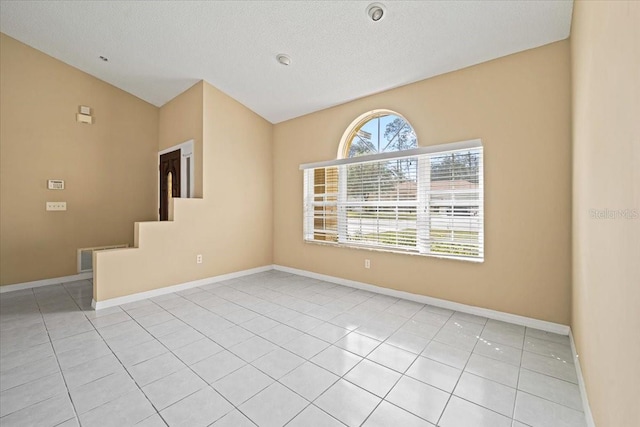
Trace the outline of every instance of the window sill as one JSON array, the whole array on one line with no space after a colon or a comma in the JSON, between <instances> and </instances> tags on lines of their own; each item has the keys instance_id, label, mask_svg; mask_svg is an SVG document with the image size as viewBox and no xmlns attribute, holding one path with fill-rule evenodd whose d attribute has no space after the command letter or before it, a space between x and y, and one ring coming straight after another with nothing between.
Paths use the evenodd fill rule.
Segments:
<instances>
[{"instance_id":1,"label":"window sill","mask_svg":"<svg viewBox=\"0 0 640 427\"><path fill-rule=\"evenodd\" d=\"M373 252L380 252L414 256L451 260L469 262L476 264L480 264L484 263L484 258L471 258L454 256L420 253L416 251L411 251L395 250L386 248L382 248L374 246L369 246L352 244L338 243L324 242L320 241L303 239L304 244L351 249L362 250Z\"/></svg>"}]
</instances>

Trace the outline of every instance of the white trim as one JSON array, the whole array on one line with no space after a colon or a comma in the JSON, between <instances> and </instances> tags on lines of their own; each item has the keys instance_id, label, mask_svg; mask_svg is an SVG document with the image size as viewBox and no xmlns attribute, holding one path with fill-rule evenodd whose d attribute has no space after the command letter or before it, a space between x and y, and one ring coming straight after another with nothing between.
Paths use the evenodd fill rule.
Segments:
<instances>
[{"instance_id":1,"label":"white trim","mask_svg":"<svg viewBox=\"0 0 640 427\"><path fill-rule=\"evenodd\" d=\"M175 150L179 149L181 150L181 154L190 154L193 152L193 148L194 140L192 139L168 148L162 150L158 152L159 157L160 155L175 151Z\"/></svg>"},{"instance_id":2,"label":"white trim","mask_svg":"<svg viewBox=\"0 0 640 427\"><path fill-rule=\"evenodd\" d=\"M395 297L448 309L476 315L524 326L539 329L545 331L563 335L569 335L570 330L569 326L527 317L459 303L427 296L410 293L332 276L307 271L278 265L274 265L275 270L286 272L342 285L381 294Z\"/></svg>"},{"instance_id":3,"label":"white trim","mask_svg":"<svg viewBox=\"0 0 640 427\"><path fill-rule=\"evenodd\" d=\"M483 308L387 288L369 284L294 268L277 265L264 266L197 280L153 290L97 302L92 299L92 307L97 310L158 296L196 287L272 270L280 271L329 282L386 295L489 318L569 336L571 348L577 375L587 427L596 427L589 404L587 393L573 335L569 326ZM83 273L74 275L9 285L0 286L0 293L58 284L88 279L92 278L92 273Z\"/></svg>"},{"instance_id":4,"label":"white trim","mask_svg":"<svg viewBox=\"0 0 640 427\"><path fill-rule=\"evenodd\" d=\"M311 163L301 164L298 169L302 170L358 163L364 163L390 159L399 159L434 153L478 149L483 147L481 139L475 139L464 141L441 144L422 147L407 150L392 152L388 152L334 160Z\"/></svg>"},{"instance_id":5,"label":"white trim","mask_svg":"<svg viewBox=\"0 0 640 427\"><path fill-rule=\"evenodd\" d=\"M286 272L381 294L432 305L444 308L534 328L563 335L568 335L571 339L572 353L576 354L575 345L569 327L565 325L464 304L446 300L406 292L341 278L278 265L269 265L211 277L143 292L97 302L92 299L92 308L101 309L183 290L231 279L267 271L274 270ZM92 273L83 273L79 274L16 284L0 286L0 293L83 280L92 279ZM577 356L574 356L580 387L586 402L586 394ZM586 403L585 413L590 418L591 414ZM594 427L593 423L587 427Z\"/></svg>"},{"instance_id":6,"label":"white trim","mask_svg":"<svg viewBox=\"0 0 640 427\"><path fill-rule=\"evenodd\" d=\"M273 270L272 264L267 266L259 267L240 271L211 277L160 288L152 290L114 298L102 301L96 301L92 299L92 308L98 310L124 304L154 297L184 290L205 285L232 279L262 272Z\"/></svg>"},{"instance_id":7,"label":"white trim","mask_svg":"<svg viewBox=\"0 0 640 427\"><path fill-rule=\"evenodd\" d=\"M0 293L40 287L82 280L92 279L94 273L90 272L85 272L74 275L38 280L34 281L15 284L0 286Z\"/></svg>"},{"instance_id":8,"label":"white trim","mask_svg":"<svg viewBox=\"0 0 640 427\"><path fill-rule=\"evenodd\" d=\"M589 403L585 384L579 359L572 332L570 330L569 334L571 349L577 376L580 393L583 406L583 410L587 427L596 427L592 414Z\"/></svg>"}]
</instances>

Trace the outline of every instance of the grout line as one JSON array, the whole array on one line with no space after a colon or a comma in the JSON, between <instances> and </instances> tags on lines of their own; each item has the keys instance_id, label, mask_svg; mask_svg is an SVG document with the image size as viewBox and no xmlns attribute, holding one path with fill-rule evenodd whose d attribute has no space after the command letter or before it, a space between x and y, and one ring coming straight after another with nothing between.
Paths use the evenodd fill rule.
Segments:
<instances>
[{"instance_id":1,"label":"grout line","mask_svg":"<svg viewBox=\"0 0 640 427\"><path fill-rule=\"evenodd\" d=\"M318 407L312 403L312 402L318 399L325 392L339 381L342 377L341 377L333 383L322 393L318 396L312 401L310 401L306 398L298 393L294 390L290 388L286 385L280 382L280 379L285 377L286 376L291 372L301 366L302 366L302 364L298 366L297 366L293 369L284 375L279 379L274 379L274 383L277 383L282 386L286 388L297 395L301 398L306 402L308 402L308 404L297 413L292 419L287 422L287 424L297 417L300 413L310 406L312 405L317 408ZM296 330L302 333L302 334L312 336L307 333L309 331L303 331L292 326L279 321L274 319L270 320L274 320L280 324L261 332L262 333L266 332L280 325L284 325ZM312 357L313 358L318 354L314 354L307 358L302 357L303 361L304 359L306 361L302 363L311 363L316 366L317 366L322 369L326 370L326 368L322 367L311 361ZM274 384L271 384L271 385L259 391L241 403L241 405L243 404L272 385ZM247 365L250 365L256 369L260 370L254 366L253 363L271 352L269 352L264 355L263 355L256 359L251 362L248 362ZM277 347L279 347L284 350L290 352L289 350L276 343L274 343L268 340L266 340L268 342ZM254 337L257 336L264 340L266 339L259 334L261 333L254 333L253 331L247 330L251 333L254 334ZM219 379L218 380L218 381L228 376L237 371L237 370L234 371L229 373L223 377ZM330 345L321 351L322 352L334 345L331 343L328 344ZM234 406L237 410L245 416L246 416L239 408L239 407ZM317 319L324 322L317 326L319 326L323 324L329 322L322 319ZM253 311L256 313L264 317L268 317L267 315ZM248 307L240 306L248 310L252 311L250 307ZM290 307L280 306L281 307L287 308L294 311L298 311L297 310L289 308ZM223 346L221 347L225 349L225 350L230 351L229 349ZM236 345L242 344L242 342L238 343L231 346L232 347ZM339 285L335 285L330 288L329 289L337 287ZM236 304L236 302L228 300L226 300L235 304ZM269 301L267 301L272 303L273 304L279 305L279 304ZM242 327L241 324L236 324L234 325ZM224 299L225 298L219 295L215 295L217 296ZM336 300L341 298L334 297L333 299ZM305 315L305 313L299 312L301 315ZM333 418L336 418L331 415L332 414L327 414ZM350 294L351 293L356 292L355 289L354 291L349 293ZM359 303L354 305L355 306L359 305ZM296 356L301 357L301 356L296 354ZM306 287L310 287L313 285L310 285ZM241 293L243 291L237 290ZM351 330L347 335L352 332ZM314 327L310 330L315 329ZM284 285L282 287L286 286L288 285ZM244 328L242 328L246 330L248 329ZM321 340L322 341L326 342L327 341ZM319 408L318 409L322 410L323 409ZM288 294L284 294L282 295L286 295ZM245 323L247 322L243 322L241 323ZM335 375L335 374L331 372L331 373ZM372 295L370 298L373 297ZM313 317L316 319L318 318ZM248 415L247 418L249 418ZM251 294L246 294L249 295ZM349 294L344 294L347 295ZM296 298L298 297L293 297ZM307 300L302 300L305 301ZM309 316L312 317L314 316ZM224 319L227 320L229 319Z\"/></svg>"},{"instance_id":2,"label":"grout line","mask_svg":"<svg viewBox=\"0 0 640 427\"><path fill-rule=\"evenodd\" d=\"M382 344L385 343L392 336L411 320L412 320L415 315L423 309L420 309L410 317L392 332L389 336L365 356L362 360L368 360L373 363L377 364L393 371L401 374L398 378L381 399L372 411L366 417L361 424L362 425L366 422L382 403L385 401L395 406L393 403L386 400L387 397L395 387L399 383L402 378L406 376L406 372L412 367L421 356L422 353L433 339L433 338L429 340L425 346L410 365L402 372L399 372L385 366L377 363L367 358L368 354L369 355ZM449 320L453 314L451 314L434 335L434 338ZM347 379L344 380L347 381L377 397L378 396L365 389L361 387L357 384L352 383ZM389 345L409 353L416 354L412 352L398 347L390 343L386 343ZM421 419L425 419L418 415L403 408L399 408ZM384 310L385 312L391 307L401 301L403 299L399 299ZM343 378L363 361L361 361L341 377ZM433 387L433 386L428 384L429 386ZM423 306L424 309L424 303Z\"/></svg>"},{"instance_id":3,"label":"grout line","mask_svg":"<svg viewBox=\"0 0 640 427\"><path fill-rule=\"evenodd\" d=\"M62 377L67 393L70 402L76 419L81 427L82 426L76 406L71 396L69 387L58 358L58 355L53 344L53 341L49 333L49 329L47 325L39 303L34 291L32 287L33 296L39 311L52 348L58 367L60 376ZM67 294L71 297L71 296L65 287L63 285L63 288ZM75 302L76 301L71 298Z\"/></svg>"},{"instance_id":4,"label":"grout line","mask_svg":"<svg viewBox=\"0 0 640 427\"><path fill-rule=\"evenodd\" d=\"M239 411L242 415L246 416L238 407L254 397L266 389L262 389L237 406L232 403L218 392L206 381L177 356L174 351L194 343L188 343L178 348L171 350L146 328L140 324L137 318L141 318L165 312L170 314L172 318L149 327L151 328L173 320L178 320L183 324L205 336L201 339L207 339L219 345L225 351L229 351L233 354L229 349L230 348L243 343L257 336L261 339L265 340L275 347L289 351L287 348L282 346L287 343L279 344L268 340L261 335L276 327L283 325L303 334L320 340L329 345L319 352L325 352L329 347L335 347L345 351L352 352L337 346L336 343L344 338L337 339L333 342L329 342L308 333L324 324L328 324L345 329L343 326L331 323L332 320L360 307L366 308L368 310L373 310L388 313L388 310L395 305L405 300L401 298L387 296L394 299L393 303L381 309L376 307L370 307L365 305L378 295L380 295L373 292L346 287L342 285L308 278L304 276L300 276L291 274L286 274L282 276L280 271L277 278L268 278L265 283L257 284L255 279L259 280L263 278L265 273L258 273L259 277L251 276L241 277L221 282L216 283L217 286L207 289L202 288L212 284L207 284L194 289L199 289L199 291L190 292L184 295L180 293L176 293L176 297L181 298L184 302L196 305L207 312L217 316L233 325L228 328L239 327L251 333L252 337L234 344L227 347L221 345L211 338L197 327L193 326L181 318L185 314L179 315L174 314L171 310L176 307L165 308L152 298L148 298L149 302L159 307L161 311L140 316L133 317L127 310L120 307L120 312L112 314L118 314L123 311L130 318L156 341L168 350L168 352L176 357L197 376L204 381L207 386L215 391L223 398L230 403L232 407ZM254 313L258 315L250 320L239 320L239 323L229 320L226 315L217 313L213 310L217 305L213 306L209 308L202 305L196 300L192 300L186 297L195 292L206 292L219 299L224 300L220 305L229 303L240 307L235 311L246 310ZM341 376L317 397L308 404L292 418L292 420L310 406L314 406L326 414L326 412L312 403L318 399L337 383L341 379L348 381L345 377L365 359L377 364L377 362L366 358L383 343L399 348L394 345L386 341L401 329L415 317L422 309L407 318L401 323L387 336L381 341L376 338L366 335L367 338L373 339L380 342L374 348L363 357L356 353L356 356L361 358L355 365ZM308 330L301 330L283 321L277 320L269 316L269 314L282 309L290 310L297 313L297 317L304 315L309 316L320 321L321 323ZM321 318L310 315L305 311L299 310L305 310L304 306L308 304L315 304L309 298L315 294L322 295L330 300L322 304L317 304L319 308L324 308L339 313L328 319ZM275 326L259 333L256 333L241 325L251 321L258 316L262 316L278 323ZM98 333L107 346L136 385L141 392L142 389L131 375L120 359L106 341L94 323L92 319L88 317L85 310L80 307L79 303L70 293L66 287L62 285L67 294L84 315L92 326ZM31 293L37 305L41 320L43 322L49 338L49 343L52 347L57 360L59 369L65 383L74 411L79 423L79 418L72 399L71 399L64 375L57 359L57 353L53 345L42 311L34 290L32 288ZM367 417L364 422L375 412L382 401L386 401L385 399L403 377L407 376L406 372L423 356L421 351L405 371L400 373L400 377L398 379ZM456 383L451 393L448 393L449 397L440 415L438 422L440 421L459 382L461 377L465 370L474 351L478 345L478 339L476 339L473 348L470 353L470 355L461 371L461 374ZM456 311L450 310L452 312L443 324L439 328L432 338L428 340L422 351L433 342L440 342L436 340L437 334L447 325ZM303 365L299 365L278 379L274 379L274 383L278 383L302 398L305 402L309 402L308 400L280 382L280 380ZM339 301L343 301L354 304L347 309L341 308L335 308L331 304ZM318 355L316 353L308 358L302 356L303 364L308 362L325 370L327 369L310 360ZM520 361L518 375L518 381L516 387L516 392L519 384L520 375L522 367L522 362L524 355L524 347L520 354ZM361 295L368 297L364 299L357 298L358 302L353 299L349 300L349 296L358 294L360 292L365 292ZM245 364L242 367L249 365L257 369L253 364L257 360L272 352L270 351L249 363L244 360ZM265 303L278 307L269 311L265 311L263 307ZM348 330L347 335L357 331L366 324L359 324L354 330ZM349 288L352 291L347 293L341 292L331 292L331 290L344 289ZM249 282L250 286L245 289L253 293L246 292L238 287ZM487 325L488 321L485 321L480 332L477 337L481 336ZM363 388L350 382L349 383L379 398L378 396ZM185 399L194 393L191 393L170 405L167 408ZM562 343L557 343L553 341L542 338L532 337L548 342L563 345ZM300 283L294 283L301 278L304 280L304 285L300 290ZM229 292L224 292L214 293L221 288L228 288ZM150 402L157 414L164 420L155 406ZM90 331L84 331L64 338L68 338ZM223 377L217 380L218 381L237 371L237 370L228 373ZM365 323L370 321L372 317L365 316ZM527 340L526 329L522 340ZM405 317L391 312L391 314L397 317ZM105 326L108 327L114 326L120 323L120 322ZM493 412L496 412L481 405L477 405ZM132 348L145 343L140 343L128 348ZM250 300L260 299L260 301L256 303ZM434 387L433 385L417 380L422 383ZM139 362L140 364L151 359L147 359ZM425 304L419 303L415 303L420 305L424 308ZM356 317L363 318L360 314L356 314ZM290 284L287 279L293 278ZM322 285L319 291L317 285ZM419 416L409 411L413 416ZM226 314L231 315L235 312L231 312ZM257 309L258 307L262 308L259 312ZM143 390L143 395L148 398ZM548 357L545 354L539 356ZM165 376L155 381L167 377ZM397 406L392 403L387 401L390 404ZM332 415L327 413L330 416L335 419ZM288 283L279 283L284 281ZM413 333L408 330L407 333ZM136 306L131 309L135 310ZM95 379L91 382L98 380L99 379ZM309 290L308 294L305 290ZM421 335L414 334L419 337ZM203 389L199 389L195 393ZM407 411L403 407L401 409ZM297 353L296 356L300 357ZM546 375L544 373L539 374ZM476 405L476 403L470 402ZM511 419L514 419L512 415ZM399 372L394 370L394 372ZM569 382L569 384L574 384Z\"/></svg>"},{"instance_id":5,"label":"grout line","mask_svg":"<svg viewBox=\"0 0 640 427\"><path fill-rule=\"evenodd\" d=\"M522 350L520 354L520 361L518 367L518 377L516 383L516 392L514 398L514 405L513 405L511 418L514 420L516 415L515 412L520 382L520 375L523 368L522 366L522 362L524 357L526 338L526 333L527 329L525 326L525 330L522 343L523 345Z\"/></svg>"},{"instance_id":6,"label":"grout line","mask_svg":"<svg viewBox=\"0 0 640 427\"><path fill-rule=\"evenodd\" d=\"M481 331L476 335L476 339L472 349L469 357L465 363L464 367L461 369L461 373L457 380L455 384L439 417L435 424L438 425L442 419L443 416L452 398L461 378L463 373L464 373L469 362L474 353L474 351L478 344L479 339L482 335L482 333L486 327L487 322L488 324L488 318L483 325ZM477 405L480 406L484 408L484 406Z\"/></svg>"},{"instance_id":7,"label":"grout line","mask_svg":"<svg viewBox=\"0 0 640 427\"><path fill-rule=\"evenodd\" d=\"M111 347L104 337L100 332L98 328L94 326L95 330L100 336L105 344L111 351L114 356L119 362L123 369L136 386L139 391L143 394L151 406L166 425L168 425L167 421L164 418L160 413L160 412L153 402L149 398L146 394L142 389L142 388L131 374L120 358L116 353ZM127 314L134 322L144 329L147 333L153 337L153 335L151 334L141 325L123 308L123 312ZM146 361L149 360L154 359L152 358L144 360ZM104 402L103 404L110 403L108 402ZM142 361L138 363L143 363L144 361ZM144 419L138 422L144 421ZM113 326L112 324L108 326ZM153 338L158 340L155 337ZM124 396L123 395L117 398ZM141 343L140 345L145 343ZM116 338L117 336L113 337ZM159 344L163 345L162 343ZM123 335L125 334L120 334ZM136 365L131 365L134 366Z\"/></svg>"},{"instance_id":8,"label":"grout line","mask_svg":"<svg viewBox=\"0 0 640 427\"><path fill-rule=\"evenodd\" d=\"M238 406L237 406L214 388L212 384L211 384L203 378L195 371L193 370L191 366L186 364L184 365L203 381L203 382L207 385L205 386L210 388L219 395L226 401L235 409L248 419L251 419L247 416L241 411L240 410ZM149 332L143 326L138 323L136 319L134 319L134 321L152 336L171 353L179 360L183 363L184 363L176 354L163 343ZM232 374L245 366L249 365L253 366L251 362L246 362L244 359L240 358L245 364L237 369L227 373L227 374L222 377L217 379L216 382L221 380ZM163 409L163 410L169 408L169 407L174 405L192 395L203 389L204 388L202 388L182 398L168 406L168 407ZM267 388L271 386L271 384L263 389L260 390L248 398L239 405L241 405L255 396ZM200 333L200 331L194 327L188 324L181 319L171 313L171 314L179 320ZM219 344L219 343L215 343L217 344L226 351L231 352L229 353L234 354L234 356L238 357L226 347ZM240 344L244 342L249 340L246 340L239 343L233 344L235 345ZM207 336L205 335L206 338L211 340L211 341L216 342L212 340L211 339ZM224 413L223 417L227 415L229 413ZM159 412L155 406L154 407L158 413L159 415ZM209 356L210 357L216 356L214 355L216 354ZM183 348L179 346L176 350L180 348ZM163 308L161 307L163 310L168 311ZM254 336L259 336L256 334L254 334ZM191 301L185 298L183 298L186 300ZM206 308L202 307L203 308L208 311ZM192 343L184 345L189 345ZM157 381L161 379L163 378L156 380ZM223 297L217 296L221 298ZM236 324L236 326L240 326L238 325ZM307 400L303 398L305 401ZM205 359L202 360L206 360L206 357ZM217 421L216 419L214 422ZM306 404L305 409L307 405ZM234 322L229 322L232 323ZM167 376L163 377L164 378Z\"/></svg>"},{"instance_id":9,"label":"grout line","mask_svg":"<svg viewBox=\"0 0 640 427\"><path fill-rule=\"evenodd\" d=\"M140 390L152 407L160 417L167 426L168 424L162 417L157 409L149 399L135 380L131 375L115 352L108 343L100 332L100 331L86 315L83 309L79 306L77 302L71 295L65 287L65 289L69 295L74 301L85 317L89 322L95 331L100 337L111 353L118 361L123 369L136 386L138 390ZM113 399L103 403L97 407L91 410L96 409L102 406L112 402L126 395L125 393ZM116 373L112 373L100 378L101 379L105 378ZM127 310L122 310L126 315L133 319L126 311ZM82 425L78 415L77 417L79 425ZM95 379L86 384L94 382L99 380L99 379ZM110 326L118 325L117 324L105 326L107 327ZM87 413L91 411L90 409ZM144 419L139 421L143 421Z\"/></svg>"},{"instance_id":10,"label":"grout line","mask_svg":"<svg viewBox=\"0 0 640 427\"><path fill-rule=\"evenodd\" d=\"M242 306L243 305L237 303L237 301L229 300L228 300L223 296L210 292L210 293L231 303L238 305L243 308L254 312L264 317L269 317L264 314L257 312L253 311L250 307ZM330 386L319 396L314 399L314 401L316 400L330 388L340 379L343 379L345 375L346 375L352 370L349 370L337 380ZM291 390L290 388L283 384L278 380L273 379L276 381L274 382L276 382L290 390L299 396L306 401L308 401L307 399L300 395L294 390ZM257 336L261 338L261 339L265 339L259 334L262 333L274 328L270 328L264 331L259 332L261 333L256 333L245 328L242 328L248 331L254 335L254 337ZM315 362L314 362L310 360L316 356L317 355L312 355L310 358L306 359L303 358L305 361L313 364L321 368L322 369L326 370L327 369L323 367L316 364ZM371 294L367 299L355 304L352 308L354 308L361 304L362 304L369 300L375 296L375 294ZM306 335L310 335L306 333L309 331L302 331L296 328L279 321L275 320L281 325L285 325L297 330ZM410 318L412 317L408 318L395 329L394 333L407 323L407 322L413 318ZM186 295L179 295L182 297L186 300L190 301L196 304L208 311L211 311L204 307L202 306L195 301L192 301L187 298L186 297L185 299ZM341 299L345 296L358 291L354 289L354 291L344 294L340 297L335 297L332 299L337 300ZM218 381L232 374L243 367L239 368L229 373L217 380ZM239 292L246 293L238 289L233 286L234 285L233 283L229 285L228 286ZM279 347L285 350L285 351L289 351L288 350L277 344L267 340L269 342L277 347ZM259 391L255 394L247 399L245 402L249 400L256 395L263 391L264 389ZM250 365L255 368L256 367L252 364L256 361L249 362L242 366ZM236 326L238 326L242 327L241 325L246 322L237 323L233 322ZM246 340L239 343L237 343L231 346L232 347L236 345L243 344L241 343L247 341L252 338L250 338ZM400 301L402 300L400 299L396 299L396 301L388 307L387 308L391 307L391 306ZM321 352L332 346L336 343L329 343L329 346L327 347L323 350ZM322 321L324 322L320 324L326 323L330 323L329 322L322 319L317 319ZM238 407L229 402L230 403L241 413L242 413ZM304 411L311 403L310 404L305 406L300 412ZM289 308L290 307L280 306L286 308L287 308L294 311L297 311L297 310ZM347 335L358 329L356 327L356 329L349 331ZM227 348L223 346L220 346L223 348L227 351L231 351ZM335 288L340 285L335 285L328 289ZM366 358L362 358L362 360L355 365L352 369L356 366L363 360ZM196 330L198 329L188 324L186 324ZM222 285L217 287L213 289L216 289L226 285ZM228 321L230 321L223 316L220 316L224 319ZM298 311L302 316L306 313L303 313ZM257 360L266 355L266 354L261 356L256 360ZM361 387L357 386L359 385L353 384L356 386L362 389ZM185 323L182 319L178 318L180 320ZM280 287L284 287L288 285L284 285ZM251 294L247 294L248 296L252 296ZM363 389L369 393L371 393L367 390ZM306 287L310 287L313 285L310 285ZM362 356L356 355L360 358ZM240 277L238 280L242 280ZM286 296L288 294L282 294ZM293 297L299 299L301 299L297 297ZM280 304L274 303L272 303L278 305ZM342 314L346 313L344 312L340 314ZM219 314L215 313L213 313L217 315ZM333 317L336 317L340 315L339 313L339 315ZM168 351L172 351L168 349L167 347ZM349 350L341 349L347 351ZM402 376L398 379L399 382L399 380ZM147 329L143 327L145 330ZM382 342L380 342L379 346ZM336 348L340 348L338 347L336 346ZM285 373L285 375L283 377L287 375ZM345 381L349 381L347 380L345 379ZM204 382L208 384L206 381ZM244 413L242 414L246 416ZM297 366L296 368L293 369L297 369ZM177 403L176 401L174 404ZM304 300L302 301L307 301L305 300ZM279 325L274 326L275 327ZM336 325L334 326L339 326L337 325ZM271 352L266 353L268 354L269 353ZM420 355L416 356L419 357L419 356ZM352 384L351 381L350 384ZM370 351L369 354L371 353Z\"/></svg>"},{"instance_id":11,"label":"grout line","mask_svg":"<svg viewBox=\"0 0 640 427\"><path fill-rule=\"evenodd\" d=\"M529 391L520 389L521 388L516 388L516 392L525 393L536 397L540 399L544 400L571 410L580 412L584 413L584 411L580 409L580 410L550 399L545 396L538 395L533 393ZM557 380L573 386L579 387L577 384L558 378L528 369L523 367L519 371L525 370ZM577 394L580 395L579 388ZM580 400L582 404L582 397ZM519 382L517 386L519 387Z\"/></svg>"}]
</instances>

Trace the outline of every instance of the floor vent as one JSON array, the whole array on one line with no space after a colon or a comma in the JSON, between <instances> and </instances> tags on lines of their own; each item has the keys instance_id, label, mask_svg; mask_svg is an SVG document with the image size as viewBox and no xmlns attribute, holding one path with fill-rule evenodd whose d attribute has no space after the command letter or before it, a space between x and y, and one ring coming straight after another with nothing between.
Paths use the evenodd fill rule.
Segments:
<instances>
[{"instance_id":1,"label":"floor vent","mask_svg":"<svg viewBox=\"0 0 640 427\"><path fill-rule=\"evenodd\" d=\"M78 264L78 273L89 272L93 271L93 252L96 251L115 249L127 248L129 244L122 244L118 245L114 245L88 248L84 248L78 249L78 258L77 256Z\"/></svg>"}]
</instances>

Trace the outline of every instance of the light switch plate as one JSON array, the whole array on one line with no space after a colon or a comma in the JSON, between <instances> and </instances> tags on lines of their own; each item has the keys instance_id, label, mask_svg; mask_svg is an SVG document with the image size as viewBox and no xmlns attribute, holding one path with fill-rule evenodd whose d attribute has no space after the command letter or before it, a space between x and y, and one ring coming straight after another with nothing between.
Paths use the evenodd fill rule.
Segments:
<instances>
[{"instance_id":1,"label":"light switch plate","mask_svg":"<svg viewBox=\"0 0 640 427\"><path fill-rule=\"evenodd\" d=\"M79 113L76 114L77 118L77 122L82 123L88 124L92 124L93 120L93 118L92 116Z\"/></svg>"},{"instance_id":2,"label":"light switch plate","mask_svg":"<svg viewBox=\"0 0 640 427\"><path fill-rule=\"evenodd\" d=\"M46 202L46 210L49 211L66 211L67 209L66 202Z\"/></svg>"}]
</instances>

